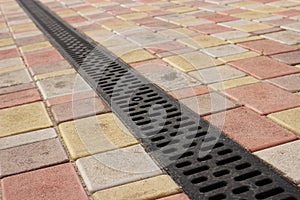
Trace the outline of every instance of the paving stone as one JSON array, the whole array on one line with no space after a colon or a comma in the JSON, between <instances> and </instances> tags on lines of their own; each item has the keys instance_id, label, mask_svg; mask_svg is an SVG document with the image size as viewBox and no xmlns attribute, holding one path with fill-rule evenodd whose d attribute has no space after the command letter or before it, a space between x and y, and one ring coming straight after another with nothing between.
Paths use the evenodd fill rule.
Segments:
<instances>
[{"instance_id":1,"label":"paving stone","mask_svg":"<svg viewBox=\"0 0 300 200\"><path fill-rule=\"evenodd\" d=\"M76 70L72 68L68 69L66 69L52 72L43 74L41 74L34 76L34 80L36 81L46 79L55 77L68 75L71 74L76 74Z\"/></svg>"},{"instance_id":2,"label":"paving stone","mask_svg":"<svg viewBox=\"0 0 300 200\"><path fill-rule=\"evenodd\" d=\"M37 75L50 73L63 70L70 69L72 68L68 62L64 61L60 61L52 63L48 64L45 64L37 66L30 67L29 70L33 76Z\"/></svg>"},{"instance_id":3,"label":"paving stone","mask_svg":"<svg viewBox=\"0 0 300 200\"><path fill-rule=\"evenodd\" d=\"M166 52L172 52L176 50L180 50L181 49L186 48L185 45L180 43L176 41L172 41L168 42L164 42L155 44L148 45L143 48L145 48L151 53L156 54L160 54Z\"/></svg>"},{"instance_id":4,"label":"paving stone","mask_svg":"<svg viewBox=\"0 0 300 200\"><path fill-rule=\"evenodd\" d=\"M232 44L227 44L229 45L225 45L214 47L203 49L201 51L211 56L216 57L223 57L232 55L242 53L247 51L247 50L236 45Z\"/></svg>"},{"instance_id":5,"label":"paving stone","mask_svg":"<svg viewBox=\"0 0 300 200\"><path fill-rule=\"evenodd\" d=\"M222 26L214 24L205 24L203 25L190 27L190 29L201 33L208 34L220 33L221 32L232 31L232 29Z\"/></svg>"},{"instance_id":6,"label":"paving stone","mask_svg":"<svg viewBox=\"0 0 300 200\"><path fill-rule=\"evenodd\" d=\"M245 72L259 79L267 79L276 77L295 73L299 72L299 69L296 68L277 61L268 57L264 56L259 56L261 57L256 57L230 62L229 65L233 66L240 70Z\"/></svg>"},{"instance_id":7,"label":"paving stone","mask_svg":"<svg viewBox=\"0 0 300 200\"><path fill-rule=\"evenodd\" d=\"M68 102L52 106L51 108L55 121L58 123L71 120L85 117L103 113L106 113L110 111L109 107L98 97L94 97L92 98L82 99L70 102Z\"/></svg>"},{"instance_id":8,"label":"paving stone","mask_svg":"<svg viewBox=\"0 0 300 200\"><path fill-rule=\"evenodd\" d=\"M125 21L135 20L137 19L141 19L149 16L148 15L147 13L139 12L136 12L132 13L128 13L120 15L118 15L119 18Z\"/></svg>"},{"instance_id":9,"label":"paving stone","mask_svg":"<svg viewBox=\"0 0 300 200\"><path fill-rule=\"evenodd\" d=\"M216 23L219 23L229 21L233 21L237 19L237 18L226 15L220 14L211 14L213 15L209 15L201 17L201 18L212 21Z\"/></svg>"},{"instance_id":10,"label":"paving stone","mask_svg":"<svg viewBox=\"0 0 300 200\"><path fill-rule=\"evenodd\" d=\"M39 50L43 50L51 48L53 46L47 41L45 42L36 43L20 47L20 50L24 53L26 53Z\"/></svg>"},{"instance_id":11,"label":"paving stone","mask_svg":"<svg viewBox=\"0 0 300 200\"><path fill-rule=\"evenodd\" d=\"M10 49L0 50L0 60L12 58L19 57L19 54L16 48L14 48Z\"/></svg>"},{"instance_id":12,"label":"paving stone","mask_svg":"<svg viewBox=\"0 0 300 200\"><path fill-rule=\"evenodd\" d=\"M9 93L18 92L24 90L32 89L36 87L34 83L30 82L31 83L27 83L16 85L13 86L0 88L0 95L9 94Z\"/></svg>"},{"instance_id":13,"label":"paving stone","mask_svg":"<svg viewBox=\"0 0 300 200\"><path fill-rule=\"evenodd\" d=\"M283 76L267 80L271 83L288 91L292 92L296 92L300 91L300 74L293 74L291 75Z\"/></svg>"},{"instance_id":14,"label":"paving stone","mask_svg":"<svg viewBox=\"0 0 300 200\"><path fill-rule=\"evenodd\" d=\"M36 89L31 89L27 90L11 93L3 95L0 95L0 109L6 108L10 107L34 102L42 100L38 90Z\"/></svg>"},{"instance_id":15,"label":"paving stone","mask_svg":"<svg viewBox=\"0 0 300 200\"><path fill-rule=\"evenodd\" d=\"M281 19L277 19L264 21L264 23L269 24L275 26L280 26L289 24L297 22L298 21L287 18L279 18Z\"/></svg>"},{"instance_id":16,"label":"paving stone","mask_svg":"<svg viewBox=\"0 0 300 200\"><path fill-rule=\"evenodd\" d=\"M299 136L300 136L300 120L299 116L300 112L300 107L296 108L279 112L268 115L269 118L277 123L282 126L288 129Z\"/></svg>"},{"instance_id":17,"label":"paving stone","mask_svg":"<svg viewBox=\"0 0 300 200\"><path fill-rule=\"evenodd\" d=\"M32 170L68 161L68 158L63 148L58 139L51 139L21 146L2 150L0 151L1 169L1 177Z\"/></svg>"},{"instance_id":18,"label":"paving stone","mask_svg":"<svg viewBox=\"0 0 300 200\"><path fill-rule=\"evenodd\" d=\"M205 115L222 111L236 107L236 104L232 101L216 93L208 93L210 94L199 95L201 96L192 97L180 100L180 102L184 104L193 111L201 116Z\"/></svg>"},{"instance_id":19,"label":"paving stone","mask_svg":"<svg viewBox=\"0 0 300 200\"><path fill-rule=\"evenodd\" d=\"M247 77L243 77L235 79L224 81L216 83L210 84L209 87L214 89L217 90L222 90L220 91L227 89L237 87L254 83L258 82L260 81L256 79L251 76L245 76Z\"/></svg>"},{"instance_id":20,"label":"paving stone","mask_svg":"<svg viewBox=\"0 0 300 200\"><path fill-rule=\"evenodd\" d=\"M213 67L205 69L189 72L188 74L193 77L197 79L206 84L210 84L213 83L227 80L242 77L246 75L246 74L242 72L227 65L222 65L224 66Z\"/></svg>"},{"instance_id":21,"label":"paving stone","mask_svg":"<svg viewBox=\"0 0 300 200\"><path fill-rule=\"evenodd\" d=\"M273 40L282 43L290 45L294 45L295 44L300 43L300 33L287 30L289 31L284 31L272 33L264 35L262 36L271 40Z\"/></svg>"},{"instance_id":22,"label":"paving stone","mask_svg":"<svg viewBox=\"0 0 300 200\"><path fill-rule=\"evenodd\" d=\"M298 184L300 181L299 169L300 165L300 160L297 156L300 149L300 141L296 141L278 146L264 150L255 153L255 155L271 165L278 170L285 176L289 178L294 182Z\"/></svg>"},{"instance_id":23,"label":"paving stone","mask_svg":"<svg viewBox=\"0 0 300 200\"><path fill-rule=\"evenodd\" d=\"M155 56L154 56L147 51L142 49L138 49L136 50L135 50L128 52L120 57L123 60L127 63L133 63L147 60L155 58Z\"/></svg>"},{"instance_id":24,"label":"paving stone","mask_svg":"<svg viewBox=\"0 0 300 200\"><path fill-rule=\"evenodd\" d=\"M250 51L246 52L240 54L236 54L229 56L227 56L219 58L218 59L225 63L233 61L240 60L248 58L256 57L260 55L260 54Z\"/></svg>"},{"instance_id":25,"label":"paving stone","mask_svg":"<svg viewBox=\"0 0 300 200\"><path fill-rule=\"evenodd\" d=\"M247 11L245 12L231 15L234 17L243 19L247 20L251 20L256 19L268 17L271 15L267 13L263 13L251 11Z\"/></svg>"},{"instance_id":26,"label":"paving stone","mask_svg":"<svg viewBox=\"0 0 300 200\"><path fill-rule=\"evenodd\" d=\"M241 20L236 20L227 22L219 23L219 25L220 25L231 28L237 27L245 25L253 24L256 22L245 20L239 19Z\"/></svg>"},{"instance_id":27,"label":"paving stone","mask_svg":"<svg viewBox=\"0 0 300 200\"><path fill-rule=\"evenodd\" d=\"M199 52L193 52L189 53L178 55L167 57L163 59L165 61L171 65L184 72L187 72L199 69L201 69L205 68L222 64L222 62L203 53Z\"/></svg>"},{"instance_id":28,"label":"paving stone","mask_svg":"<svg viewBox=\"0 0 300 200\"><path fill-rule=\"evenodd\" d=\"M239 87L226 90L225 93L231 98L241 103L257 112L262 115L264 115L300 106L300 99L296 96L286 91L279 88L268 83L255 83L248 85Z\"/></svg>"},{"instance_id":29,"label":"paving stone","mask_svg":"<svg viewBox=\"0 0 300 200\"><path fill-rule=\"evenodd\" d=\"M27 104L20 106L14 107L0 110L0 137L3 137L29 131L50 127L52 123L43 104L44 103L38 102L36 103Z\"/></svg>"},{"instance_id":30,"label":"paving stone","mask_svg":"<svg viewBox=\"0 0 300 200\"><path fill-rule=\"evenodd\" d=\"M223 40L229 40L233 39L244 38L250 36L250 35L251 34L247 33L241 31L235 30L237 31L231 31L219 33L213 34L212 35L218 38L221 38Z\"/></svg>"},{"instance_id":31,"label":"paving stone","mask_svg":"<svg viewBox=\"0 0 300 200\"><path fill-rule=\"evenodd\" d=\"M40 141L47 140L52 138L56 138L57 136L55 129L51 128L46 128L48 129L45 129L29 132L12 136L1 138L0 139L0 150L6 149L19 146L28 144Z\"/></svg>"},{"instance_id":32,"label":"paving stone","mask_svg":"<svg viewBox=\"0 0 300 200\"><path fill-rule=\"evenodd\" d=\"M170 69L159 72L151 73L145 73L144 76L155 84L162 88L166 91L181 89L183 88L196 86L201 85L201 83L195 79L189 76L184 73L174 69Z\"/></svg>"},{"instance_id":33,"label":"paving stone","mask_svg":"<svg viewBox=\"0 0 300 200\"><path fill-rule=\"evenodd\" d=\"M297 138L294 134L290 132L262 116L244 107L239 108L227 111L224 113L220 113L205 117L205 119L209 120L212 124L222 129L226 135L236 141L248 150L252 152L267 148L288 142L296 140Z\"/></svg>"},{"instance_id":34,"label":"paving stone","mask_svg":"<svg viewBox=\"0 0 300 200\"><path fill-rule=\"evenodd\" d=\"M176 99L182 99L191 97L196 96L198 96L204 94L209 93L209 89L206 87L208 86L200 85L199 86L189 87L181 89L171 91L168 93Z\"/></svg>"},{"instance_id":35,"label":"paving stone","mask_svg":"<svg viewBox=\"0 0 300 200\"><path fill-rule=\"evenodd\" d=\"M60 53L56 50L47 50L49 51L38 52L34 52L29 54L29 53L24 56L25 61L26 63L29 67L34 66L45 64L48 64L52 62L61 61L65 59L59 54Z\"/></svg>"},{"instance_id":36,"label":"paving stone","mask_svg":"<svg viewBox=\"0 0 300 200\"><path fill-rule=\"evenodd\" d=\"M35 36L24 37L18 38L15 39L15 44L16 42L17 46L23 46L30 45L32 44L46 41L46 39L44 35L40 34L39 34Z\"/></svg>"},{"instance_id":37,"label":"paving stone","mask_svg":"<svg viewBox=\"0 0 300 200\"><path fill-rule=\"evenodd\" d=\"M162 198L156 199L159 200L189 200L188 196L183 193L179 193L181 194L178 194Z\"/></svg>"},{"instance_id":38,"label":"paving stone","mask_svg":"<svg viewBox=\"0 0 300 200\"><path fill-rule=\"evenodd\" d=\"M91 91L87 91L79 92L74 94L70 94L62 96L56 97L49 99L47 99L46 104L49 107L56 105L62 104L65 103L74 101L89 98L96 97L98 96L92 89Z\"/></svg>"},{"instance_id":39,"label":"paving stone","mask_svg":"<svg viewBox=\"0 0 300 200\"><path fill-rule=\"evenodd\" d=\"M136 43L136 44L140 45L144 47L146 46L147 47L150 45L158 43L160 43L165 42L170 40L164 36L157 33L155 33L151 31L142 29L143 30L138 30L141 32L133 34L132 34L128 36L128 39Z\"/></svg>"},{"instance_id":40,"label":"paving stone","mask_svg":"<svg viewBox=\"0 0 300 200\"><path fill-rule=\"evenodd\" d=\"M242 38L234 39L230 40L230 42L236 44L236 43L240 43L245 42L258 40L263 39L262 37L258 36L249 36L251 37Z\"/></svg>"},{"instance_id":41,"label":"paving stone","mask_svg":"<svg viewBox=\"0 0 300 200\"><path fill-rule=\"evenodd\" d=\"M77 166L89 191L94 192L98 190L104 189L115 186L147 178L161 174L161 171L148 154L144 150L140 145L133 146L106 152L94 155L89 157L81 158L76 161Z\"/></svg>"},{"instance_id":42,"label":"paving stone","mask_svg":"<svg viewBox=\"0 0 300 200\"><path fill-rule=\"evenodd\" d=\"M200 36L189 37L178 40L180 42L184 44L189 46L190 47L195 49L199 49L216 46L226 44L226 42L222 40L212 36L206 35L198 35Z\"/></svg>"},{"instance_id":43,"label":"paving stone","mask_svg":"<svg viewBox=\"0 0 300 200\"><path fill-rule=\"evenodd\" d=\"M103 199L112 200L116 199L121 200L133 199L137 200L148 199L153 199L176 193L180 191L177 185L169 176L165 175L162 175L130 183L116 187L111 188L99 191L94 194L93 197L94 200L99 200Z\"/></svg>"},{"instance_id":44,"label":"paving stone","mask_svg":"<svg viewBox=\"0 0 300 200\"><path fill-rule=\"evenodd\" d=\"M281 16L288 17L299 16L300 14L299 10L291 9L284 11L276 13L276 14Z\"/></svg>"},{"instance_id":45,"label":"paving stone","mask_svg":"<svg viewBox=\"0 0 300 200\"><path fill-rule=\"evenodd\" d=\"M114 149L124 147L139 143L131 134L128 130L122 123L115 115L110 113L100 115L77 120L71 122L67 122L59 125L59 129L71 155L74 160L79 158Z\"/></svg>"},{"instance_id":46,"label":"paving stone","mask_svg":"<svg viewBox=\"0 0 300 200\"><path fill-rule=\"evenodd\" d=\"M282 62L292 65L300 64L300 51L292 51L294 52L290 52L279 54L272 56L272 58L274 58Z\"/></svg>"},{"instance_id":47,"label":"paving stone","mask_svg":"<svg viewBox=\"0 0 300 200\"><path fill-rule=\"evenodd\" d=\"M144 61L136 63L131 64L131 68L132 67L140 73L142 74L146 73L157 72L163 71L172 68L165 63L165 62L160 59L151 59L153 60Z\"/></svg>"},{"instance_id":48,"label":"paving stone","mask_svg":"<svg viewBox=\"0 0 300 200\"><path fill-rule=\"evenodd\" d=\"M34 30L36 30L37 29L35 25L32 23L28 23L26 24L21 24L10 26L10 30L11 29L13 33L19 33L28 32Z\"/></svg>"},{"instance_id":49,"label":"paving stone","mask_svg":"<svg viewBox=\"0 0 300 200\"><path fill-rule=\"evenodd\" d=\"M60 76L42 80L37 82L37 84L39 87L44 98L45 99L47 99L64 95L71 94L79 92L91 90L89 86L79 75L75 74L71 74L71 75Z\"/></svg>"},{"instance_id":50,"label":"paving stone","mask_svg":"<svg viewBox=\"0 0 300 200\"><path fill-rule=\"evenodd\" d=\"M4 193L3 192L3 197L7 200L28 200L47 199L56 200L60 199L85 200L89 200L82 186L74 168L71 163L66 163L68 164L64 164L51 167L21 174L5 178L1 181Z\"/></svg>"},{"instance_id":51,"label":"paving stone","mask_svg":"<svg viewBox=\"0 0 300 200\"><path fill-rule=\"evenodd\" d=\"M174 29L169 29L157 31L161 34L170 38L182 38L189 37L199 34L197 33L196 32L186 28L176 28Z\"/></svg>"},{"instance_id":52,"label":"paving stone","mask_svg":"<svg viewBox=\"0 0 300 200\"><path fill-rule=\"evenodd\" d=\"M24 65L24 64L21 58L20 57L16 57L14 58L4 59L0 60L0 69L8 67L12 67L17 66Z\"/></svg>"},{"instance_id":53,"label":"paving stone","mask_svg":"<svg viewBox=\"0 0 300 200\"><path fill-rule=\"evenodd\" d=\"M298 50L296 49L298 48L287 45L279 43L274 41L268 40L258 40L256 41L252 41L238 44L243 47L251 50L262 54L265 55L271 55L286 52Z\"/></svg>"},{"instance_id":54,"label":"paving stone","mask_svg":"<svg viewBox=\"0 0 300 200\"><path fill-rule=\"evenodd\" d=\"M261 30L269 29L273 27L272 26L260 23L256 23L258 24L251 24L237 27L235 28L241 31L248 32L253 32Z\"/></svg>"},{"instance_id":55,"label":"paving stone","mask_svg":"<svg viewBox=\"0 0 300 200\"><path fill-rule=\"evenodd\" d=\"M4 39L0 39L0 47L6 47L4 46L14 45L14 40L11 38L2 38Z\"/></svg>"}]
</instances>

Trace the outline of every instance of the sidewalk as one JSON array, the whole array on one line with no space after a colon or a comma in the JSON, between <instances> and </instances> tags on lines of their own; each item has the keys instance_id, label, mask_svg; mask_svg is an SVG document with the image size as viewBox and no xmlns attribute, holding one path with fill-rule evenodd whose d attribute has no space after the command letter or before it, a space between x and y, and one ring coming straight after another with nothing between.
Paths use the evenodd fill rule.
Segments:
<instances>
[{"instance_id":1,"label":"sidewalk","mask_svg":"<svg viewBox=\"0 0 300 200\"><path fill-rule=\"evenodd\" d=\"M41 2L72 26L119 57L152 82L179 101L213 124L219 127L231 138L273 167L300 187L300 141L300 42L300 0L251 0L247 1L235 0L211 0L207 1L179 0L172 1L144 0L135 1L129 0L108 1L90 0L42 0ZM0 167L1 189L0 200L17 200L56 199L77 200L92 199L96 200L127 199L189 200L180 187L145 151L142 146L106 104L77 73L41 32L14 0L0 0Z\"/></svg>"}]
</instances>

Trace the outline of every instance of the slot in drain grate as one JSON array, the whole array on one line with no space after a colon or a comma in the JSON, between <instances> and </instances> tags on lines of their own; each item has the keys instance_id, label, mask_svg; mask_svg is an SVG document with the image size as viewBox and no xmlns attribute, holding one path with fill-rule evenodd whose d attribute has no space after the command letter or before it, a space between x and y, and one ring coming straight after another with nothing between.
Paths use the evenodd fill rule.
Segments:
<instances>
[{"instance_id":1,"label":"slot in drain grate","mask_svg":"<svg viewBox=\"0 0 300 200\"><path fill-rule=\"evenodd\" d=\"M25 9L39 27L49 38L52 42L81 75L111 106L113 110L144 145L148 151L182 187L191 199L211 200L232 199L244 200L249 199L261 199L294 200L300 199L300 191L295 185L275 172L250 153L228 138L216 128L209 124L193 112L188 109L169 96L163 91L151 83L123 62L79 33L38 2L31 0L18 0L19 4Z\"/></svg>"}]
</instances>

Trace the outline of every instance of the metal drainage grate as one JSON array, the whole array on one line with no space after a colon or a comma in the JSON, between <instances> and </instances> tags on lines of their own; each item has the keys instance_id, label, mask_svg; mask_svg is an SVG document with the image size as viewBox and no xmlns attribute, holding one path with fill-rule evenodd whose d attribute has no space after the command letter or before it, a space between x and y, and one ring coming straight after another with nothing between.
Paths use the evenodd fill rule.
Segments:
<instances>
[{"instance_id":1,"label":"metal drainage grate","mask_svg":"<svg viewBox=\"0 0 300 200\"><path fill-rule=\"evenodd\" d=\"M191 199L211 200L232 199L242 200L251 199L293 200L300 199L300 192L298 187L271 169L250 153L228 138L216 128L212 126L184 106L179 103L157 87L133 70L126 64L102 48L87 39L38 2L31 0L18 0L39 27L45 33L58 49L84 78L111 106L114 111L142 143L152 155L181 186Z\"/></svg>"}]
</instances>

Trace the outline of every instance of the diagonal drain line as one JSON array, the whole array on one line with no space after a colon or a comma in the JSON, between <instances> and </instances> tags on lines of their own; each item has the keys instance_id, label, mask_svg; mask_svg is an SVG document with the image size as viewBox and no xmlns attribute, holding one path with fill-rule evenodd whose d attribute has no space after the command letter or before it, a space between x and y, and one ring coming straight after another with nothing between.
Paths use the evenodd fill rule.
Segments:
<instances>
[{"instance_id":1,"label":"diagonal drain line","mask_svg":"<svg viewBox=\"0 0 300 200\"><path fill-rule=\"evenodd\" d=\"M211 125L193 112L168 95L159 88L151 83L121 60L76 31L69 25L65 23L57 16L38 2L31 0L18 0L19 4L23 7L42 31L47 35L50 40L81 75L111 107L114 111L131 131L144 145L146 149L164 168L183 189L191 199L200 200L217 200L226 199L233 200L261 199L294 200L300 199L300 190L291 182L270 168L256 157L227 137L218 129Z\"/></svg>"}]
</instances>

